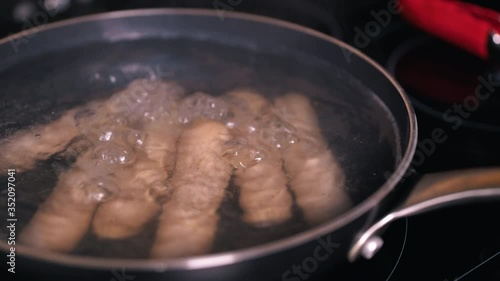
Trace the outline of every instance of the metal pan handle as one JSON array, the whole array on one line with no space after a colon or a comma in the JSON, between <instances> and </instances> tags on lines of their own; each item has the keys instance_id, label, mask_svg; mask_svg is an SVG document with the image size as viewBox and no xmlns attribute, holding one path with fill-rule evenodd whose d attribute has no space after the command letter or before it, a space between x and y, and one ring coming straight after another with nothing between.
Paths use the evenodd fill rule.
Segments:
<instances>
[{"instance_id":1,"label":"metal pan handle","mask_svg":"<svg viewBox=\"0 0 500 281\"><path fill-rule=\"evenodd\" d=\"M425 175L421 178L405 201L401 205L378 221L359 235L354 241L348 254L349 261L354 261L360 256L369 259L375 255L378 250L382 247L383 241L379 235L381 231L392 222L400 218L411 216L448 206L479 200L492 199L500 199L500 168L483 169L463 170Z\"/></svg>"}]
</instances>

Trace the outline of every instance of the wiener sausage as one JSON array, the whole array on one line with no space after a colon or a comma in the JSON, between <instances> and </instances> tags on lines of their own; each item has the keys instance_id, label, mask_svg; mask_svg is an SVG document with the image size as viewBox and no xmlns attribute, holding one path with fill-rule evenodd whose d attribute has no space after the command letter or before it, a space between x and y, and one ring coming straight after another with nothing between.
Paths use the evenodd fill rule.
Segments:
<instances>
[{"instance_id":1,"label":"wiener sausage","mask_svg":"<svg viewBox=\"0 0 500 281\"><path fill-rule=\"evenodd\" d=\"M284 167L290 178L290 184L295 195L297 204L302 210L307 221L312 224L318 224L339 214L347 209L351 204L349 197L344 190L345 176L339 164L334 157L322 135L315 112L308 97L292 93L275 99L275 105L280 111L285 113L284 118L297 129L300 141L296 145L291 145L281 151L284 162Z\"/></svg>"},{"instance_id":2,"label":"wiener sausage","mask_svg":"<svg viewBox=\"0 0 500 281\"><path fill-rule=\"evenodd\" d=\"M245 222L255 226L262 227L282 223L292 216L291 205L292 207L292 199L287 187L287 180L282 168L283 165L280 153L276 147L268 140L261 138L260 130L268 128L269 124L261 119L262 115L272 114L270 104L263 96L251 91L234 91L228 94L234 100L240 100L235 104L240 104L239 108L235 108L235 112L245 116L241 120L246 119L246 122L251 123L257 128L257 132L253 132L244 126L234 133L248 140L249 147L256 147L261 150L262 158L259 162L252 166L244 168L237 169L235 173L235 183L239 186L240 190L239 203L244 213L242 218ZM242 146L241 150L248 149Z\"/></svg>"},{"instance_id":3,"label":"wiener sausage","mask_svg":"<svg viewBox=\"0 0 500 281\"><path fill-rule=\"evenodd\" d=\"M162 258L188 256L204 254L210 251L217 227L218 219L217 210L224 197L231 176L232 168L222 156L225 142L232 138L226 127L220 123L203 119L199 119L187 127L180 136L177 153L176 167L169 184L173 191L171 199L163 205L155 240L151 252L152 258Z\"/></svg>"},{"instance_id":4,"label":"wiener sausage","mask_svg":"<svg viewBox=\"0 0 500 281\"><path fill-rule=\"evenodd\" d=\"M114 187L109 184L106 186L99 186L103 183L98 182L87 173L87 165L92 165L93 160L83 157L78 160L73 168L61 175L55 188L43 204L38 209L31 220L22 231L19 237L20 242L37 248L61 252L68 252L74 249L87 232L89 226L96 207L99 201L110 195L105 193L113 191Z\"/></svg>"}]
</instances>

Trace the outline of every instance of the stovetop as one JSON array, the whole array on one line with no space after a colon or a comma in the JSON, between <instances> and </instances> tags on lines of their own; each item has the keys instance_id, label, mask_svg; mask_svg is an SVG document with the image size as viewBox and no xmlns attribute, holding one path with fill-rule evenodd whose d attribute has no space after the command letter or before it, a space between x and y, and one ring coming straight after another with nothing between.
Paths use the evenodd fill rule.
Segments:
<instances>
[{"instance_id":1,"label":"stovetop","mask_svg":"<svg viewBox=\"0 0 500 281\"><path fill-rule=\"evenodd\" d=\"M395 222L387 230L383 236L385 243L381 251L371 260L361 260L345 268L340 272L325 276L325 280L373 280L392 281L424 280L449 281L500 280L500 231L498 227L499 221L500 205L497 201L449 208ZM168 1L146 0L142 1L122 0L101 1L93 0L72 0L16 1L11 0L0 3L0 37L37 24L33 21L44 23L81 15L114 10L150 7L199 7L247 12L280 18L308 26L341 39L357 47L385 66L392 52L402 41L423 35L406 24L394 14L389 23L368 40L368 44L361 46L355 41L358 30L364 30L369 23L374 21L373 13L383 9L389 3L380 0L362 1L295 0L284 3L280 1L219 0L209 1ZM421 174L463 168L500 165L500 133L488 132L462 127L450 133L447 141L439 146L433 154L426 158L424 163L416 168ZM441 121L417 109L417 116L419 123L419 139L423 140L429 137L433 129L442 125ZM36 19L32 15L38 11L46 14ZM49 14L47 7L52 9Z\"/></svg>"},{"instance_id":2,"label":"stovetop","mask_svg":"<svg viewBox=\"0 0 500 281\"><path fill-rule=\"evenodd\" d=\"M347 269L340 280L390 280L394 281L421 280L452 281L500 280L500 233L498 216L500 209L498 202L492 201L448 208L394 222L383 236L385 244L381 251L371 260L357 262ZM428 173L465 168L493 166L500 164L498 157L500 136L488 133L464 129L456 132L421 166L416 169L421 173ZM421 140L429 137L436 121L417 110Z\"/></svg>"}]
</instances>

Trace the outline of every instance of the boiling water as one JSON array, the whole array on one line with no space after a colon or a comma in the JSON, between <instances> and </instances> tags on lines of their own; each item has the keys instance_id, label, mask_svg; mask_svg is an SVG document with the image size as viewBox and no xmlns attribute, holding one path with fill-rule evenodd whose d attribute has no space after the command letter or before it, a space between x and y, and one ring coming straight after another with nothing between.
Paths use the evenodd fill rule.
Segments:
<instances>
[{"instance_id":1,"label":"boiling water","mask_svg":"<svg viewBox=\"0 0 500 281\"><path fill-rule=\"evenodd\" d=\"M356 205L372 193L385 181L384 172L392 171L399 155L396 131L392 116L374 95L359 82L330 64L302 54L294 54L295 60L284 54L267 54L205 42L157 40L90 45L85 47L39 58L12 67L0 76L0 86L4 91L0 108L7 116L0 124L0 132L5 132L4 139L16 131L37 124L44 124L56 119L69 109L95 99L104 99L134 80L144 78L154 81L161 80L175 81L185 89L188 96L180 106L179 123L188 123L198 116L224 121L228 127L237 126L241 120L231 119L226 100L214 98L236 88L250 88L269 98L275 97L293 91L309 96L317 113L323 134L346 174L346 191ZM243 248L268 242L300 232L310 227L304 220L300 210L294 203L293 218L279 225L263 228L252 227L241 220L242 211L238 204L238 188L231 182L218 212L220 219L212 253ZM56 155L45 161L40 161L35 169L17 175L16 189L17 233L27 224L39 205L47 198L57 181L59 170L53 167L68 168L68 163ZM102 240L89 232L73 253L79 255L130 258L147 258L154 238L157 223L154 219L141 233L134 237L122 240ZM130 147L142 145L144 136L139 128L131 128L121 146L99 147L94 151L100 160L113 164L120 163L125 164L135 162L135 156ZM155 102L146 96L134 95L136 105L144 107L139 111L146 120L154 121L167 111L156 106L165 102ZM272 142L277 147L291 145L297 141L292 128L275 121L271 127L275 133ZM113 184L102 179L97 189L89 190L92 200L104 200L114 192ZM231 158L234 167L250 165L262 156L259 151L245 151L243 158ZM104 130L95 141L107 142L123 132ZM229 154L246 143L236 139L228 144ZM2 189L0 207L7 209L6 188ZM2 229L0 238L6 239L8 230ZM0 218L5 221L6 212L1 213ZM118 124L125 120L115 119Z\"/></svg>"}]
</instances>

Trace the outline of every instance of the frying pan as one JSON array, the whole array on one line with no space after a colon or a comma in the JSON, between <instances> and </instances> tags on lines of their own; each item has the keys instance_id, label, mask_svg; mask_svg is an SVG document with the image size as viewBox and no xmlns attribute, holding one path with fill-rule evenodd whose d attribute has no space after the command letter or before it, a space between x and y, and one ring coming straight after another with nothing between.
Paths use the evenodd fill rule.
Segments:
<instances>
[{"instance_id":1,"label":"frying pan","mask_svg":"<svg viewBox=\"0 0 500 281\"><path fill-rule=\"evenodd\" d=\"M62 254L42 251L16 244L16 268L18 273L30 272L30 276L52 276L104 280L304 280L341 267L361 256L369 258L384 244L379 237L387 225L394 220L452 204L481 199L499 198L500 192L500 169L482 169L416 176L412 168L412 161L422 161L422 150L415 154L417 146L417 123L411 104L400 86L384 69L362 53L342 42L309 29L279 20L237 13L225 13L221 18L217 11L182 9L158 9L117 12L83 17L44 26L0 40L0 87L2 91L2 138L15 131L54 120L66 110L125 87L131 80L142 77L151 71L177 81L190 90L204 91L217 95L238 87L250 87L271 98L292 91L308 95L315 106L324 135L346 174L346 190L353 204L352 209L316 227L291 230L273 236L240 226L229 228L239 240L252 240L240 247L216 240L214 247L220 249L204 256L165 260L89 256L84 253ZM55 183L56 175L46 163L38 163L36 170L17 174L17 234ZM422 145L438 145L444 141L443 135L437 132ZM150 244L148 237L144 237L137 249L147 249ZM7 254L11 247L2 239L0 249ZM2 202L6 201L6 188L2 187ZM5 223L7 212L1 212ZM121 244L122 249L133 245Z\"/></svg>"}]
</instances>

